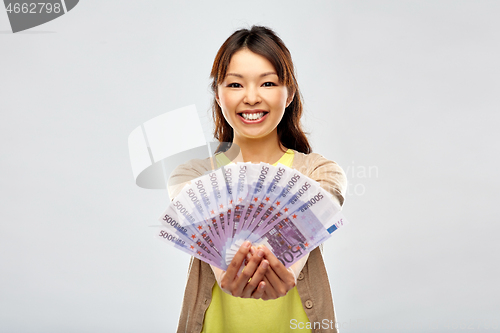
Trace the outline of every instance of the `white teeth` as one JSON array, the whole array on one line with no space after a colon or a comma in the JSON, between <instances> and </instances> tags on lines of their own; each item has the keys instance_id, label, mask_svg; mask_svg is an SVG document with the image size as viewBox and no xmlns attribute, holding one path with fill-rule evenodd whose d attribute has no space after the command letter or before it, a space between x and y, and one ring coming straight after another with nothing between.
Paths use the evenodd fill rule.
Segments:
<instances>
[{"instance_id":1,"label":"white teeth","mask_svg":"<svg viewBox=\"0 0 500 333\"><path fill-rule=\"evenodd\" d=\"M264 113L262 112L258 113L242 113L243 118L245 118L247 120L257 120L263 117Z\"/></svg>"}]
</instances>

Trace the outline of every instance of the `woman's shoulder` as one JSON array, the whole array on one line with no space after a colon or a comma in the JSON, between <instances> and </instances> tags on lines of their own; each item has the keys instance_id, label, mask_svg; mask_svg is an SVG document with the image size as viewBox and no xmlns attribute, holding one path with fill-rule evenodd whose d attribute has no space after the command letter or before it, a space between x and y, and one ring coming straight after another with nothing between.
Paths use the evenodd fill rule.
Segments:
<instances>
[{"instance_id":1,"label":"woman's shoulder","mask_svg":"<svg viewBox=\"0 0 500 333\"><path fill-rule=\"evenodd\" d=\"M322 162L323 160L328 161L335 163L336 162L327 159L322 155L321 154L312 152L308 154L293 150L295 158L298 159L299 162L304 163L309 163L309 164L313 163Z\"/></svg>"},{"instance_id":2,"label":"woman's shoulder","mask_svg":"<svg viewBox=\"0 0 500 333\"><path fill-rule=\"evenodd\" d=\"M320 167L332 168L340 170L343 172L342 168L334 161L326 158L322 155L318 153L314 153L314 152L307 154L300 152L294 150L294 159L293 164L296 169L301 169L311 171Z\"/></svg>"},{"instance_id":3,"label":"woman's shoulder","mask_svg":"<svg viewBox=\"0 0 500 333\"><path fill-rule=\"evenodd\" d=\"M341 167L335 162L326 158L322 154L314 153L305 154L294 150L294 156L293 167L303 174L320 183L322 187L336 197L341 205L343 205L347 188L347 179L345 173Z\"/></svg>"}]
</instances>

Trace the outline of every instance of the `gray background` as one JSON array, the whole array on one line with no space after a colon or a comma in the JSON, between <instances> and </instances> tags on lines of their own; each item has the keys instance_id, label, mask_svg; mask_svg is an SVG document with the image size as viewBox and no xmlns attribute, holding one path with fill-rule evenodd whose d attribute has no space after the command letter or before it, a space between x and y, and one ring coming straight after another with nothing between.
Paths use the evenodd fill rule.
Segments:
<instances>
[{"instance_id":1,"label":"gray background","mask_svg":"<svg viewBox=\"0 0 500 333\"><path fill-rule=\"evenodd\" d=\"M165 191L141 189L134 184L128 154L127 135L143 122L172 109L196 103L208 137L210 132L208 76L214 56L224 40L236 29L258 23L275 28L292 52L306 108L305 123L315 151L338 162L347 173L350 185L344 211L351 224L326 243L326 260L339 322L344 325L344 332L411 332L449 332L472 328L477 332L493 332L485 326L499 325L499 211L498 143L500 68L500 1L359 1L307 2L303 1L201 2L181 4L171 1L113 1L81 1L71 12L51 22L22 33L11 34L6 12L0 9L1 214L0 239L0 332L170 332L176 329L189 257L154 239L152 225L167 203Z\"/></svg>"}]
</instances>

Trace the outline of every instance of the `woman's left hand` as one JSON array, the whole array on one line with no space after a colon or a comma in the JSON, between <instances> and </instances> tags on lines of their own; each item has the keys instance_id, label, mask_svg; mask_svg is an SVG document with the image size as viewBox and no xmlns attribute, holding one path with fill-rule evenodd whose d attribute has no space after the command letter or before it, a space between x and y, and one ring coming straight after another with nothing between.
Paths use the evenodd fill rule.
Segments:
<instances>
[{"instance_id":1,"label":"woman's left hand","mask_svg":"<svg viewBox=\"0 0 500 333\"><path fill-rule=\"evenodd\" d=\"M250 250L261 249L264 253L264 257L269 263L269 267L263 279L265 283L264 295L261 298L265 300L274 299L285 296L296 284L296 282L294 274L284 266L268 248L264 246L259 246Z\"/></svg>"}]
</instances>

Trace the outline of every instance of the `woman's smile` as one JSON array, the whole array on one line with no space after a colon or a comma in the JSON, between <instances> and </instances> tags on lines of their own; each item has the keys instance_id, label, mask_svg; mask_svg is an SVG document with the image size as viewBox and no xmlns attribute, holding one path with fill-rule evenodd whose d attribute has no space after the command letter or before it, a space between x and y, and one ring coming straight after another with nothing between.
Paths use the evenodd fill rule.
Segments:
<instances>
[{"instance_id":1,"label":"woman's smile","mask_svg":"<svg viewBox=\"0 0 500 333\"><path fill-rule=\"evenodd\" d=\"M241 112L237 113L241 118L242 122L246 124L256 124L262 122L266 117L266 116L270 113L264 110L246 110Z\"/></svg>"}]
</instances>

